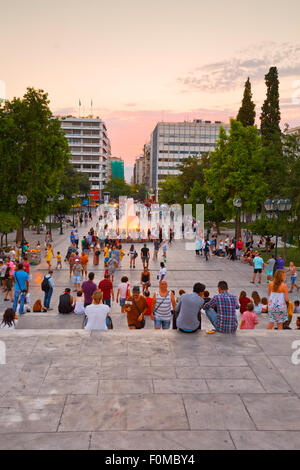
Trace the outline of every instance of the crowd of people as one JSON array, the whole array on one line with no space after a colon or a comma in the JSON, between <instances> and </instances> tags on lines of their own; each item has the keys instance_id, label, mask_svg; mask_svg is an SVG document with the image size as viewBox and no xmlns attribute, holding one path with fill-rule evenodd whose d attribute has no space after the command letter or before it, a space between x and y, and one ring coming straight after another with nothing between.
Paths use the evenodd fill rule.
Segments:
<instances>
[{"instance_id":1,"label":"crowd of people","mask_svg":"<svg viewBox=\"0 0 300 470\"><path fill-rule=\"evenodd\" d=\"M115 272L119 269L126 254L119 239L99 238L92 227L81 241L77 228L73 228L70 235L70 244L63 260L68 264L70 279L73 285L73 296L71 287L66 287L59 298L58 310L60 314L74 314L83 316L83 327L88 330L113 328L113 322L110 314L113 300L119 303L122 314L126 315L128 329L142 329L147 318L151 320L155 329L163 329L176 328L189 334L201 329L201 315L205 314L212 325L210 332L219 331L226 333L234 333L238 327L238 314L241 313L240 329L250 329L256 326L262 313L268 314L269 320L267 328L290 329L293 312L300 315L299 300L293 303L289 300L286 276L291 276L291 285L290 292L299 287L296 283L297 271L293 262L285 270L283 261L280 256L275 260L272 256L266 264L260 253L253 249L253 238L246 232L245 237L245 245L241 238L236 243L226 236L224 241L216 236L196 240L196 256L204 255L207 261L211 255L216 255L251 264L254 270L251 283L255 283L258 274L258 283L261 283L262 271L266 268L268 284L268 296L261 299L257 291L253 291L250 298L243 290L238 298L229 292L227 283L223 281L218 282L218 294L211 298L206 286L199 281L194 284L192 293L187 293L181 289L176 297L176 291L168 290L167 269L167 239L153 239L153 260L157 262L159 251L163 257L157 277L158 287L151 296L150 248L143 242L138 251L132 243L128 252L130 269L135 269L137 259L141 258L142 270L139 283L131 287L127 276L122 276L119 284L114 289ZM7 256L0 260L0 271L4 300L13 302L12 308L6 309L0 328L14 328L16 319L25 312L30 304L29 284L30 268L26 255L16 255L16 251L12 247ZM36 300L33 306L33 312L51 311L51 301L54 288L54 270L61 270L63 265L61 251L54 252L51 238L48 231L45 238L45 258L49 268L40 285L45 298ZM92 254L92 264L97 267L103 254L104 278L95 283L95 272L88 272L89 259ZM295 324L300 330L300 316Z\"/></svg>"}]
</instances>

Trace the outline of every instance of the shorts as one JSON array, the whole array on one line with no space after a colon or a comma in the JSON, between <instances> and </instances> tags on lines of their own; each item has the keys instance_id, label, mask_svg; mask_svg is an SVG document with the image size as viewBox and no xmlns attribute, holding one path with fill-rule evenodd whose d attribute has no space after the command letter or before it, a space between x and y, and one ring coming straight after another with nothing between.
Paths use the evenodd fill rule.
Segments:
<instances>
[{"instance_id":1,"label":"shorts","mask_svg":"<svg viewBox=\"0 0 300 470\"><path fill-rule=\"evenodd\" d=\"M76 284L80 284L81 282L81 276L73 276L73 283Z\"/></svg>"},{"instance_id":2,"label":"shorts","mask_svg":"<svg viewBox=\"0 0 300 470\"><path fill-rule=\"evenodd\" d=\"M296 281L297 277L298 276L292 276L291 279L291 285L294 285Z\"/></svg>"},{"instance_id":3,"label":"shorts","mask_svg":"<svg viewBox=\"0 0 300 470\"><path fill-rule=\"evenodd\" d=\"M171 320L162 320L155 318L154 319L154 327L157 328L161 328L162 326L162 329L169 329L171 324Z\"/></svg>"},{"instance_id":4,"label":"shorts","mask_svg":"<svg viewBox=\"0 0 300 470\"><path fill-rule=\"evenodd\" d=\"M267 276L272 276L273 274L273 270L267 270L266 272Z\"/></svg>"},{"instance_id":5,"label":"shorts","mask_svg":"<svg viewBox=\"0 0 300 470\"><path fill-rule=\"evenodd\" d=\"M111 300L110 299L108 300L103 300L103 304L107 305L107 306L111 307Z\"/></svg>"},{"instance_id":6,"label":"shorts","mask_svg":"<svg viewBox=\"0 0 300 470\"><path fill-rule=\"evenodd\" d=\"M126 299L124 298L120 298L120 305L121 307L125 306Z\"/></svg>"},{"instance_id":7,"label":"shorts","mask_svg":"<svg viewBox=\"0 0 300 470\"><path fill-rule=\"evenodd\" d=\"M104 262L107 263L109 260L109 258L104 258Z\"/></svg>"},{"instance_id":8,"label":"shorts","mask_svg":"<svg viewBox=\"0 0 300 470\"><path fill-rule=\"evenodd\" d=\"M148 257L142 257L142 260L143 264L146 263L148 263Z\"/></svg>"},{"instance_id":9,"label":"shorts","mask_svg":"<svg viewBox=\"0 0 300 470\"><path fill-rule=\"evenodd\" d=\"M261 269L258 268L256 269L254 269L254 273L262 273L262 269L260 268Z\"/></svg>"}]
</instances>

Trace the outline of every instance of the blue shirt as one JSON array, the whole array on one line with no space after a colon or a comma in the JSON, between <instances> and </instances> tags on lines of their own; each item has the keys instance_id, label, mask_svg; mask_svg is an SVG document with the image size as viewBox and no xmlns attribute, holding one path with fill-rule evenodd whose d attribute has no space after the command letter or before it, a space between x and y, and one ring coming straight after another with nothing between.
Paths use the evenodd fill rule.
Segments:
<instances>
[{"instance_id":1,"label":"blue shirt","mask_svg":"<svg viewBox=\"0 0 300 470\"><path fill-rule=\"evenodd\" d=\"M261 257L257 256L253 259L254 267L256 269L262 269L263 261L263 259Z\"/></svg>"},{"instance_id":2,"label":"blue shirt","mask_svg":"<svg viewBox=\"0 0 300 470\"><path fill-rule=\"evenodd\" d=\"M16 281L15 284L15 289L18 290L25 290L27 289L26 282L27 281L29 280L29 276L28 273L22 270L19 270L14 272L14 277Z\"/></svg>"}]
</instances>

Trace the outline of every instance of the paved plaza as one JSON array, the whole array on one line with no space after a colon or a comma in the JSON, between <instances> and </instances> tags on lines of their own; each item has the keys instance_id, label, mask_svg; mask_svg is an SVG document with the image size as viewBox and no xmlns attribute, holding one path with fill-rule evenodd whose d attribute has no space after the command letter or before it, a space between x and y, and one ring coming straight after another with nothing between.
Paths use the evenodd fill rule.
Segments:
<instances>
[{"instance_id":1,"label":"paved plaza","mask_svg":"<svg viewBox=\"0 0 300 470\"><path fill-rule=\"evenodd\" d=\"M292 346L294 340L300 340L300 331L266 331L267 317L263 315L259 318L260 323L256 330L238 331L235 335L207 334L206 330L212 327L202 315L202 331L191 336L172 330L155 332L151 319L147 317L145 330L130 331L118 304L113 303L112 314L114 329L106 332L89 332L81 329L82 318L74 315L62 316L57 313L58 298L65 287L70 287L68 264L61 271L54 271L55 288L51 303L53 310L43 314L28 313L21 318L15 331L0 331L0 340L5 342L7 363L0 366L0 449L155 449L159 450L180 449L298 449L300 445L300 365L292 364L292 354L299 358ZM244 264L214 257L208 262L193 251L184 251L184 241L176 241L167 253L168 289L174 289L177 295L180 287L190 293L195 282L203 282L212 296L217 293L218 280L226 280L232 293L237 295L244 289L249 296L256 289L262 297L267 295L266 274L261 285L250 283L253 268ZM124 244L125 257L115 277L115 293L122 275L127 275L131 286L139 283L142 265L138 257L135 270L129 268L128 245ZM31 300L44 299L40 287L43 275L48 271L44 259L40 266L32 267ZM70 230L63 236L55 235L54 251L66 252ZM157 290L157 275L161 258L154 262L151 255L151 294ZM90 258L89 271L94 271L97 284L104 276L103 254L99 266L94 267ZM0 311L8 306L1 294ZM291 295L291 301L299 298L296 292ZM85 234L86 229L82 228L79 235ZM139 251L142 245L134 244Z\"/></svg>"}]
</instances>

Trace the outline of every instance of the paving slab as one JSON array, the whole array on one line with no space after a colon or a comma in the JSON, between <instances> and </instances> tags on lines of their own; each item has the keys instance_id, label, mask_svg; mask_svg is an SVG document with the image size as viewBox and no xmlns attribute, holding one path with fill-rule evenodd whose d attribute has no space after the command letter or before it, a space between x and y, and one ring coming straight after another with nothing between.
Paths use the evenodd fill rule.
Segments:
<instances>
[{"instance_id":1,"label":"paving slab","mask_svg":"<svg viewBox=\"0 0 300 470\"><path fill-rule=\"evenodd\" d=\"M237 450L295 450L299 451L300 445L300 431L231 431L230 434L235 446Z\"/></svg>"},{"instance_id":2,"label":"paving slab","mask_svg":"<svg viewBox=\"0 0 300 470\"><path fill-rule=\"evenodd\" d=\"M52 433L40 432L34 433L28 432L26 433L7 433L3 442L0 438L0 450L78 450L89 450L91 434L82 432Z\"/></svg>"}]
</instances>

